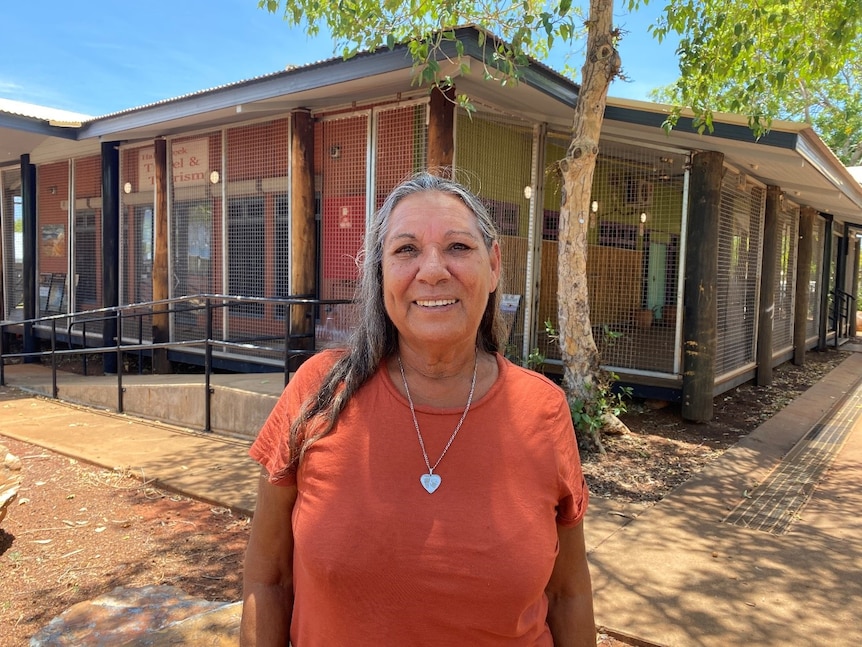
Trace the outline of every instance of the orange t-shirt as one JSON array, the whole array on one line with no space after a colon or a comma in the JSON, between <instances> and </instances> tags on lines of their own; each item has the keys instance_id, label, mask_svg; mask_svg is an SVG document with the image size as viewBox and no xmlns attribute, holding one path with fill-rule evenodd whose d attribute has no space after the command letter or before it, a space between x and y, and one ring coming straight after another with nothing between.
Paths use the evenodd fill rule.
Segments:
<instances>
[{"instance_id":1,"label":"orange t-shirt","mask_svg":"<svg viewBox=\"0 0 862 647\"><path fill-rule=\"evenodd\" d=\"M547 601L544 591L558 553L557 524L572 526L582 521L588 498L567 403L561 389L539 374L516 366L498 355L499 377L489 392L473 404L461 429L436 471L443 481L432 495L421 486L420 476L427 472L408 404L382 367L357 393L340 416L334 430L309 448L296 474L273 479L274 484L297 484L298 495L293 512L295 600L290 639L296 647L344 645L400 646L553 645L546 623ZM288 424L337 357L332 351L309 358L292 379L249 452L272 476L286 465ZM438 459L464 410L416 406L416 413L431 465Z\"/></svg>"}]
</instances>

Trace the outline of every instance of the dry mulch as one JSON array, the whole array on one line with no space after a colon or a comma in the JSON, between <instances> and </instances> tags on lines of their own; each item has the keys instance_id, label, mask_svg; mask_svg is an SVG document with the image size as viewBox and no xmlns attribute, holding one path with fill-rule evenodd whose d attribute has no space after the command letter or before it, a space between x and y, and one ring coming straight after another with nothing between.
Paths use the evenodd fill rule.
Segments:
<instances>
[{"instance_id":1,"label":"dry mulch","mask_svg":"<svg viewBox=\"0 0 862 647\"><path fill-rule=\"evenodd\" d=\"M190 595L212 600L238 600L241 595L242 558L250 521L227 510L156 489L135 474L101 469L0 435L0 442L24 462L24 484L0 530L0 647L19 647L51 619L75 603L91 599L118 586L175 585ZM787 364L775 370L772 387L741 386L717 398L713 421L701 425L682 421L677 405L653 410L648 403L632 402L623 418L631 433L606 438L607 456L583 454L584 471L593 495L623 502L654 503L717 457L836 366L850 353L832 349L824 352L809 352L803 368ZM608 647L636 646L637 641L603 635L599 644Z\"/></svg>"}]
</instances>

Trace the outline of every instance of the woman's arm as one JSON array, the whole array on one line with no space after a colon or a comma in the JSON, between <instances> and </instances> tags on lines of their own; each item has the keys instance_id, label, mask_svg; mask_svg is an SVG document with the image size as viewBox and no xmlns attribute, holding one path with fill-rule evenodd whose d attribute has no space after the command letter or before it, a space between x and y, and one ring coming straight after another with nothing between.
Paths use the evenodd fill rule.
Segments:
<instances>
[{"instance_id":1,"label":"woman's arm","mask_svg":"<svg viewBox=\"0 0 862 647\"><path fill-rule=\"evenodd\" d=\"M283 647L288 644L293 606L293 551L292 512L297 496L297 486L282 487L270 484L265 469L261 474L256 507L245 557L243 579L243 607L240 636L241 647L261 647L274 646Z\"/></svg>"},{"instance_id":2,"label":"woman's arm","mask_svg":"<svg viewBox=\"0 0 862 647\"><path fill-rule=\"evenodd\" d=\"M583 528L583 521L572 527L558 526L559 551L552 574L546 589L549 604L548 608L547 621L556 647L596 647L596 635L590 575L587 561Z\"/></svg>"}]
</instances>

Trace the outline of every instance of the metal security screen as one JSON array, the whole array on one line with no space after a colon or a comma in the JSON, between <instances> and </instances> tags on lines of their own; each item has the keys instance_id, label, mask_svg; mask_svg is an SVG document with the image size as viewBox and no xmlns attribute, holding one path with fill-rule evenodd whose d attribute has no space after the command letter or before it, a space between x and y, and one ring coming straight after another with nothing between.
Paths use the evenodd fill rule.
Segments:
<instances>
[{"instance_id":1,"label":"metal security screen","mask_svg":"<svg viewBox=\"0 0 862 647\"><path fill-rule=\"evenodd\" d=\"M322 299L353 299L358 270L356 261L363 243L367 211L367 177L370 113L349 116L328 118L316 123L314 135L320 146L315 157L316 172L321 179L321 221L322 262L321 267L320 295Z\"/></svg>"},{"instance_id":2,"label":"metal security screen","mask_svg":"<svg viewBox=\"0 0 862 647\"><path fill-rule=\"evenodd\" d=\"M680 152L634 146L604 139L600 145L587 224L587 273L592 331L599 350L602 365L612 368L660 374L675 374L678 369L678 318L682 239L682 220L687 156ZM557 244L561 179L556 162L563 156L569 139L561 137L550 138L546 151L545 198L543 228L540 317L555 316L556 302ZM554 347L549 343L548 356Z\"/></svg>"},{"instance_id":3,"label":"metal security screen","mask_svg":"<svg viewBox=\"0 0 862 647\"><path fill-rule=\"evenodd\" d=\"M560 351L547 330L545 323L550 322L554 328L558 319L558 300L557 296L558 276L558 246L559 214L562 192L562 180L557 164L565 155L569 139L562 135L549 134L545 143L543 177L544 188L542 205L540 206L541 230L540 265L536 319L537 329L537 347L542 355L550 360L560 361Z\"/></svg>"},{"instance_id":4,"label":"metal security screen","mask_svg":"<svg viewBox=\"0 0 862 647\"><path fill-rule=\"evenodd\" d=\"M716 291L718 308L716 366L717 378L753 364L755 357L756 330L760 276L759 272L765 200L765 190L760 186L752 184L742 175L729 170L722 181L718 249L718 273Z\"/></svg>"},{"instance_id":5,"label":"metal security screen","mask_svg":"<svg viewBox=\"0 0 862 647\"><path fill-rule=\"evenodd\" d=\"M74 281L70 283L74 297L74 310L78 312L89 309L93 309L101 306L102 255L101 250L101 158L96 156L75 160L73 164L74 180L74 203L72 248L74 269Z\"/></svg>"},{"instance_id":6,"label":"metal security screen","mask_svg":"<svg viewBox=\"0 0 862 647\"><path fill-rule=\"evenodd\" d=\"M830 253L829 276L828 284L823 288L827 290L828 297L827 326L827 332L835 332L837 329L837 324L835 320L835 302L836 298L835 291L838 282L837 278L839 251L841 248L841 234L833 222L831 245Z\"/></svg>"},{"instance_id":7,"label":"metal security screen","mask_svg":"<svg viewBox=\"0 0 862 647\"><path fill-rule=\"evenodd\" d=\"M289 296L289 179L289 120L283 119L229 129L226 134L226 165L224 191L227 202L227 293L234 296L253 297ZM234 341L251 338L279 340L284 338L283 308L277 308L274 304L249 303L230 306L226 337Z\"/></svg>"},{"instance_id":8,"label":"metal security screen","mask_svg":"<svg viewBox=\"0 0 862 647\"><path fill-rule=\"evenodd\" d=\"M68 312L69 233L70 167L68 161L53 163L37 166L37 260L39 287L37 315L59 314Z\"/></svg>"},{"instance_id":9,"label":"metal security screen","mask_svg":"<svg viewBox=\"0 0 862 647\"><path fill-rule=\"evenodd\" d=\"M121 221L120 232L120 304L144 303L152 300L153 290L153 266L155 233L154 180L154 148L150 147L125 147L120 150L120 179L121 183L120 204ZM152 340L152 319L148 316L142 319L123 321L122 336L134 342Z\"/></svg>"},{"instance_id":10,"label":"metal security screen","mask_svg":"<svg viewBox=\"0 0 862 647\"><path fill-rule=\"evenodd\" d=\"M425 169L427 162L427 104L421 103L408 106L377 110L375 114L374 167L375 209L379 208L390 191L402 181L419 171Z\"/></svg>"},{"instance_id":11,"label":"metal security screen","mask_svg":"<svg viewBox=\"0 0 862 647\"><path fill-rule=\"evenodd\" d=\"M778 214L777 231L778 238L775 262L775 281L773 297L773 356L793 348L793 329L795 306L795 290L798 238L799 208L795 205L784 201Z\"/></svg>"},{"instance_id":12,"label":"metal security screen","mask_svg":"<svg viewBox=\"0 0 862 647\"><path fill-rule=\"evenodd\" d=\"M816 338L819 334L821 305L820 298L822 287L823 241L825 230L825 223L823 219L817 218L812 229L812 251L811 264L808 272L809 280L808 311L806 331L806 340L809 341Z\"/></svg>"},{"instance_id":13,"label":"metal security screen","mask_svg":"<svg viewBox=\"0 0 862 647\"><path fill-rule=\"evenodd\" d=\"M509 295L502 311L509 329L506 352L509 356L521 358L525 347L525 318L531 299L529 256L531 223L530 202L523 189L532 185L533 151L533 129L525 123L485 113L468 116L463 110L456 113L456 178L468 184L483 202L494 219L499 233L503 264L502 273L502 294Z\"/></svg>"},{"instance_id":14,"label":"metal security screen","mask_svg":"<svg viewBox=\"0 0 862 647\"><path fill-rule=\"evenodd\" d=\"M221 170L222 133L209 133L172 140L168 146L168 166L172 171L169 183L170 251L169 273L170 279L170 296L177 297L222 292L221 268L224 256L222 249L223 239L223 208L220 182L212 172ZM205 336L205 313L198 309L174 314L172 337L177 340L199 339ZM217 313L214 326L217 330L222 324L222 313Z\"/></svg>"},{"instance_id":15,"label":"metal security screen","mask_svg":"<svg viewBox=\"0 0 862 647\"><path fill-rule=\"evenodd\" d=\"M19 320L23 318L23 207L21 189L21 170L16 168L0 171L0 216L3 224L2 233L3 285L4 307L0 316L7 320Z\"/></svg>"}]
</instances>

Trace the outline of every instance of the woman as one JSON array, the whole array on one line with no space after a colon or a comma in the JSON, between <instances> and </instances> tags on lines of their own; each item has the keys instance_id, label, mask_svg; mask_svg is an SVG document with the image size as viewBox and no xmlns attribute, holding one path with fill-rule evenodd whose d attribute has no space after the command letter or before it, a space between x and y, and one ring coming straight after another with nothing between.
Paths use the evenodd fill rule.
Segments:
<instances>
[{"instance_id":1,"label":"woman","mask_svg":"<svg viewBox=\"0 0 862 647\"><path fill-rule=\"evenodd\" d=\"M498 297L502 258L493 223L480 201L457 183L423 173L397 187L382 206L367 233L357 301L361 318L346 350L322 352L305 362L290 382L249 453L263 468L245 563L242 644L308 646L596 645L591 590L582 526L587 500L569 409L562 391L542 376L509 363L498 352L502 344Z\"/></svg>"}]
</instances>

